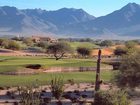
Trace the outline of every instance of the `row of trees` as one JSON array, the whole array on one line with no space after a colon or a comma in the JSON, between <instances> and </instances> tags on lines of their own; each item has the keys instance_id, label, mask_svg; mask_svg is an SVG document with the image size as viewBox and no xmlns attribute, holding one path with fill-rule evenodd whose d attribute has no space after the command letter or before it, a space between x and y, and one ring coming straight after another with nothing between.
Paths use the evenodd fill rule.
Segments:
<instances>
[{"instance_id":1,"label":"row of trees","mask_svg":"<svg viewBox=\"0 0 140 105\"><path fill-rule=\"evenodd\" d=\"M72 42L89 42L102 46L108 46L117 45L124 44L129 42L133 42L137 44L140 44L140 40L132 40L128 41L120 40L105 40L97 39L97 40L89 38L61 38L57 40L61 41Z\"/></svg>"},{"instance_id":2,"label":"row of trees","mask_svg":"<svg viewBox=\"0 0 140 105\"><path fill-rule=\"evenodd\" d=\"M89 38L85 39L81 39L71 38L64 39L62 38L57 40L60 42L88 42L92 43L96 45L98 45L102 47L108 47L113 45L124 44L126 43L129 47L129 45L140 44L140 41L138 40L125 41L115 40L94 40ZM5 40L7 43L7 40L11 40L18 41L22 42L28 46L32 47L30 46L36 46L44 48L47 44L48 46L48 42L43 42L45 41L40 42L36 43L38 42L33 42L35 41L31 39L33 38L27 37L14 37L10 39L2 39L1 37L0 42L0 44L2 40Z\"/></svg>"},{"instance_id":3,"label":"row of trees","mask_svg":"<svg viewBox=\"0 0 140 105\"><path fill-rule=\"evenodd\" d=\"M0 46L7 49L16 50L20 50L21 47L20 46L16 41L12 40L4 39L0 39Z\"/></svg>"},{"instance_id":4,"label":"row of trees","mask_svg":"<svg viewBox=\"0 0 140 105\"><path fill-rule=\"evenodd\" d=\"M20 45L18 41L22 41L24 45L25 43L27 47L28 46L33 46L33 45L40 48L44 49L49 54L53 54L56 59L57 60L61 59L66 53L70 53L70 54L74 52L74 50L69 44L65 42L61 42L50 44L46 43L48 42L43 42L35 43L29 38L26 38L22 39L16 39L12 40L4 39L0 39L0 46L3 48L14 50L20 50L21 48L21 43ZM83 47L78 47L76 50L78 54L82 56L82 57L86 57L90 55L91 50L89 48Z\"/></svg>"},{"instance_id":5,"label":"row of trees","mask_svg":"<svg viewBox=\"0 0 140 105\"><path fill-rule=\"evenodd\" d=\"M27 46L33 46L34 43L33 42L31 38L19 38L21 39L15 38L9 39L1 38L0 41L0 46L3 48L15 50L18 50L22 49L22 44L25 44ZM20 43L21 43L21 44L20 45Z\"/></svg>"},{"instance_id":6,"label":"row of trees","mask_svg":"<svg viewBox=\"0 0 140 105\"><path fill-rule=\"evenodd\" d=\"M72 49L73 50L69 44L67 43L57 43L53 44L49 46L48 47L48 48L45 46L47 49L47 51L53 54L54 54L54 56L56 59L57 60L63 57L65 53L72 53ZM137 44L135 43L137 42L132 41L128 41L127 44L126 42L124 47L117 47L114 51L114 55L120 56L125 55L131 51L133 51L135 48ZM78 54L82 56L83 57L87 57L91 55L91 49L87 47L78 47L76 50ZM103 41L102 44L108 46L112 43L109 41Z\"/></svg>"},{"instance_id":7,"label":"row of trees","mask_svg":"<svg viewBox=\"0 0 140 105\"><path fill-rule=\"evenodd\" d=\"M13 38L11 39L0 39L0 46L7 49L18 50L19 50L23 48L22 45L25 44L26 46L27 47L23 49L36 49L36 51L40 50L42 53L42 51L45 52L52 54L53 54L56 59L57 60L61 59L66 53L69 53L70 54L74 52L74 50L68 43L61 41L60 42L51 44L47 42L42 42L44 41L36 43L30 38ZM120 56L121 56L127 53L128 49L129 51L130 49L136 47L134 46L140 42L136 41L128 41L125 43L125 47L118 47L114 52L115 55ZM90 56L91 53L91 49L87 47L78 47L76 50L77 54L81 56L78 57L86 57ZM102 46L110 46L112 45L112 41L108 40L104 40L106 41L101 41L99 45Z\"/></svg>"}]
</instances>

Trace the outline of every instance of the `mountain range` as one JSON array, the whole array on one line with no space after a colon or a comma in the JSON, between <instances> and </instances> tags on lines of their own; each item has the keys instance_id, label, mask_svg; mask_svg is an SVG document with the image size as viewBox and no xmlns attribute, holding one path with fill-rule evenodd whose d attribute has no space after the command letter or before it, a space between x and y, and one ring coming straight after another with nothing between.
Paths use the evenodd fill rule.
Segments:
<instances>
[{"instance_id":1,"label":"mountain range","mask_svg":"<svg viewBox=\"0 0 140 105\"><path fill-rule=\"evenodd\" d=\"M104 38L106 37L111 38L116 37L114 38L121 37L135 37L140 38L140 5L135 3L130 3L120 9L113 12L105 16L97 17L91 15L86 12L82 9L67 8L63 8L55 11L50 11L39 9L17 9L16 7L4 6L0 7L0 35L21 35L25 36L38 35L42 35L51 36L49 35L60 37L94 37L100 37Z\"/></svg>"}]
</instances>

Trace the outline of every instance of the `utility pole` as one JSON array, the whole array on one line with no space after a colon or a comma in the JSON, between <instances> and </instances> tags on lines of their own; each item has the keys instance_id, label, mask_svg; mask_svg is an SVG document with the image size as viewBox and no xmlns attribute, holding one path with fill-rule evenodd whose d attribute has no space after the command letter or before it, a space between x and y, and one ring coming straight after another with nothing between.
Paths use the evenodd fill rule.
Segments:
<instances>
[{"instance_id":1,"label":"utility pole","mask_svg":"<svg viewBox=\"0 0 140 105\"><path fill-rule=\"evenodd\" d=\"M96 77L95 87L95 91L98 91L100 88L101 81L100 80L100 70L101 56L101 48L98 52L98 57L97 64Z\"/></svg>"}]
</instances>

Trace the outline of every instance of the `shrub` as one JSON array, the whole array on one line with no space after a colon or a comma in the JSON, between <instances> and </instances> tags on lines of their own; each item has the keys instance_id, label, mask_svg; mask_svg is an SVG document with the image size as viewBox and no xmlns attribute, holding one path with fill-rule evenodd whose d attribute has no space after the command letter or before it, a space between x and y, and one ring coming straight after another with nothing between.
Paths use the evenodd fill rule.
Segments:
<instances>
[{"instance_id":1,"label":"shrub","mask_svg":"<svg viewBox=\"0 0 140 105\"><path fill-rule=\"evenodd\" d=\"M140 52L139 50L137 51L133 51L133 53L130 53L124 56L123 56L119 70L119 72L115 75L114 80L116 84L120 87L125 87L133 89L138 86L140 86L139 82L140 84Z\"/></svg>"},{"instance_id":2,"label":"shrub","mask_svg":"<svg viewBox=\"0 0 140 105\"><path fill-rule=\"evenodd\" d=\"M2 44L4 40L5 39L0 39L0 46L2 46Z\"/></svg>"},{"instance_id":3,"label":"shrub","mask_svg":"<svg viewBox=\"0 0 140 105\"><path fill-rule=\"evenodd\" d=\"M126 93L127 92L125 92L121 90L110 90L106 91L100 91L96 93L95 94L95 100L93 105L131 105L130 100L129 102L128 97Z\"/></svg>"},{"instance_id":4,"label":"shrub","mask_svg":"<svg viewBox=\"0 0 140 105\"><path fill-rule=\"evenodd\" d=\"M104 46L108 47L113 45L113 42L110 40L105 40L101 42L100 45L100 46Z\"/></svg>"},{"instance_id":5,"label":"shrub","mask_svg":"<svg viewBox=\"0 0 140 105\"><path fill-rule=\"evenodd\" d=\"M40 91L38 90L36 90L32 87L21 87L20 92L20 99L21 105L40 105L42 101L40 97Z\"/></svg>"},{"instance_id":6,"label":"shrub","mask_svg":"<svg viewBox=\"0 0 140 105\"><path fill-rule=\"evenodd\" d=\"M7 39L3 39L2 43L1 41L1 46L5 48L7 48L9 44L9 40Z\"/></svg>"},{"instance_id":7,"label":"shrub","mask_svg":"<svg viewBox=\"0 0 140 105\"><path fill-rule=\"evenodd\" d=\"M55 98L59 100L63 94L64 90L64 82L62 78L60 77L56 77L52 79L51 82L51 88L50 88L52 93Z\"/></svg>"},{"instance_id":8,"label":"shrub","mask_svg":"<svg viewBox=\"0 0 140 105\"><path fill-rule=\"evenodd\" d=\"M114 55L119 56L123 56L121 55L127 54L127 49L124 47L117 47L114 51Z\"/></svg>"},{"instance_id":9,"label":"shrub","mask_svg":"<svg viewBox=\"0 0 140 105\"><path fill-rule=\"evenodd\" d=\"M121 63L122 62L117 61L115 62L105 62L105 63L113 66L113 70L119 70Z\"/></svg>"},{"instance_id":10,"label":"shrub","mask_svg":"<svg viewBox=\"0 0 140 105\"><path fill-rule=\"evenodd\" d=\"M81 55L83 56L81 57L85 57L90 55L90 49L88 48L82 47L78 47L77 49L77 53Z\"/></svg>"},{"instance_id":11,"label":"shrub","mask_svg":"<svg viewBox=\"0 0 140 105\"><path fill-rule=\"evenodd\" d=\"M0 90L4 90L5 88L4 87L0 87Z\"/></svg>"},{"instance_id":12,"label":"shrub","mask_svg":"<svg viewBox=\"0 0 140 105\"><path fill-rule=\"evenodd\" d=\"M25 38L23 39L23 43L24 43L28 46L32 46L33 44L33 42L31 38Z\"/></svg>"},{"instance_id":13,"label":"shrub","mask_svg":"<svg viewBox=\"0 0 140 105\"><path fill-rule=\"evenodd\" d=\"M19 44L15 41L10 40L7 47L6 46L7 49L16 50L20 50L20 48L21 48Z\"/></svg>"},{"instance_id":14,"label":"shrub","mask_svg":"<svg viewBox=\"0 0 140 105\"><path fill-rule=\"evenodd\" d=\"M69 83L72 85L76 84L75 83L74 79L71 79L67 80L68 82Z\"/></svg>"},{"instance_id":15,"label":"shrub","mask_svg":"<svg viewBox=\"0 0 140 105\"><path fill-rule=\"evenodd\" d=\"M125 44L125 46L129 49L133 48L138 44L134 41L127 41Z\"/></svg>"},{"instance_id":16,"label":"shrub","mask_svg":"<svg viewBox=\"0 0 140 105\"><path fill-rule=\"evenodd\" d=\"M47 43L49 42L40 42L36 44L38 45L37 46L42 48L45 49L47 48L49 44Z\"/></svg>"}]
</instances>

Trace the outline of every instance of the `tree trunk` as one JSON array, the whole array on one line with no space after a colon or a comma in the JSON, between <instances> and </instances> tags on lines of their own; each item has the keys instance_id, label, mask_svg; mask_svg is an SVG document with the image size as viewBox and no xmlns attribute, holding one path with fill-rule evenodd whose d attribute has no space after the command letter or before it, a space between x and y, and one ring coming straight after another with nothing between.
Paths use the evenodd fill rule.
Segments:
<instances>
[{"instance_id":1,"label":"tree trunk","mask_svg":"<svg viewBox=\"0 0 140 105\"><path fill-rule=\"evenodd\" d=\"M58 57L56 53L55 52L54 56L56 59L57 60L61 59L64 55L66 53L63 53L59 56Z\"/></svg>"}]
</instances>

